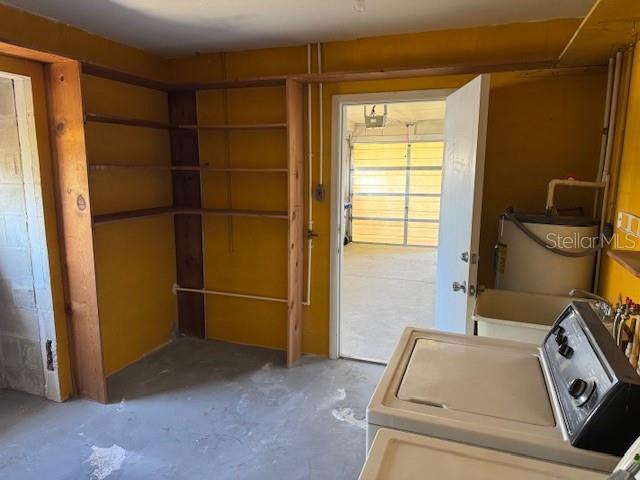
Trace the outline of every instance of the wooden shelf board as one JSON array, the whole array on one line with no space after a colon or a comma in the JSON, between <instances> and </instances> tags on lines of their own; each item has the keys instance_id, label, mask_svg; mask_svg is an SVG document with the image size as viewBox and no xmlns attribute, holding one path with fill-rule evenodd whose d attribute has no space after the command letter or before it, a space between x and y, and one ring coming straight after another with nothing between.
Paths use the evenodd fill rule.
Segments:
<instances>
[{"instance_id":1,"label":"wooden shelf board","mask_svg":"<svg viewBox=\"0 0 640 480\"><path fill-rule=\"evenodd\" d=\"M560 56L560 66L583 65L604 65L619 49L623 49L633 44L638 38L638 29L640 25L640 3L636 0L598 0L584 19L578 29L569 42Z\"/></svg>"},{"instance_id":2,"label":"wooden shelf board","mask_svg":"<svg viewBox=\"0 0 640 480\"><path fill-rule=\"evenodd\" d=\"M271 129L283 129L287 128L287 123L242 124L229 124L179 125L166 122L161 122L114 115L87 112L85 115L85 122L105 123L141 127L163 129L178 129L201 130L248 130Z\"/></svg>"},{"instance_id":3,"label":"wooden shelf board","mask_svg":"<svg viewBox=\"0 0 640 480\"><path fill-rule=\"evenodd\" d=\"M202 166L198 169L202 171L215 172L220 172L243 173L285 173L289 172L287 168L223 168Z\"/></svg>"},{"instance_id":4,"label":"wooden shelf board","mask_svg":"<svg viewBox=\"0 0 640 480\"><path fill-rule=\"evenodd\" d=\"M135 119L127 117L112 115L87 112L85 115L85 121L90 122L114 124L149 128L164 129L175 128L176 126L163 122L139 119Z\"/></svg>"},{"instance_id":5,"label":"wooden shelf board","mask_svg":"<svg viewBox=\"0 0 640 480\"><path fill-rule=\"evenodd\" d=\"M133 74L109 67L104 66L89 62L82 62L82 73L89 75L138 86L151 89L168 92L172 89L172 85L166 82L147 78Z\"/></svg>"},{"instance_id":6,"label":"wooden shelf board","mask_svg":"<svg viewBox=\"0 0 640 480\"><path fill-rule=\"evenodd\" d=\"M272 167L267 168L257 167L253 168L249 167L237 168L230 167L192 166L180 166L153 164L89 164L88 168L92 171L121 170L133 170L137 169L144 170L144 169L165 171L182 172L220 172L243 173L287 173L289 169Z\"/></svg>"},{"instance_id":7,"label":"wooden shelf board","mask_svg":"<svg viewBox=\"0 0 640 480\"><path fill-rule=\"evenodd\" d=\"M181 214L205 214L225 216L257 217L280 219L288 219L288 213L285 211L270 211L256 210L234 209L201 208L176 208L174 213Z\"/></svg>"},{"instance_id":8,"label":"wooden shelf board","mask_svg":"<svg viewBox=\"0 0 640 480\"><path fill-rule=\"evenodd\" d=\"M90 170L97 171L108 170L115 169L113 170L124 169L141 169L162 170L166 170L168 171L173 169L172 165L149 164L89 164L88 167Z\"/></svg>"},{"instance_id":9,"label":"wooden shelf board","mask_svg":"<svg viewBox=\"0 0 640 480\"><path fill-rule=\"evenodd\" d=\"M96 215L93 218L93 223L96 224L110 223L112 222L136 218L160 215L172 214L174 209L170 206L166 206L164 207L160 207L127 211L104 214Z\"/></svg>"},{"instance_id":10,"label":"wooden shelf board","mask_svg":"<svg viewBox=\"0 0 640 480\"><path fill-rule=\"evenodd\" d=\"M179 128L187 129L210 130L246 130L269 129L287 128L287 123L266 123L264 124L218 124L180 125Z\"/></svg>"},{"instance_id":11,"label":"wooden shelf board","mask_svg":"<svg viewBox=\"0 0 640 480\"><path fill-rule=\"evenodd\" d=\"M621 265L626 269L640 279L640 251L620 250L608 250L607 255Z\"/></svg>"},{"instance_id":12,"label":"wooden shelf board","mask_svg":"<svg viewBox=\"0 0 640 480\"><path fill-rule=\"evenodd\" d=\"M223 216L254 217L281 219L288 219L288 213L285 211L273 211L234 209L200 208L176 207L155 207L157 208L142 209L96 215L93 218L94 224L101 224L137 218L161 215L191 214L198 215L207 214Z\"/></svg>"}]
</instances>

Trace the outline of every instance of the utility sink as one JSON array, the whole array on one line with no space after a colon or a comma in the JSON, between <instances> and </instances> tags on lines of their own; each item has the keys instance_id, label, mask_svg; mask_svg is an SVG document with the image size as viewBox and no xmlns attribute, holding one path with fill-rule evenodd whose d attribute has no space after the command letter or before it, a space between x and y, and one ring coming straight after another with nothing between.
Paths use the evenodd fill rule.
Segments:
<instances>
[{"instance_id":1,"label":"utility sink","mask_svg":"<svg viewBox=\"0 0 640 480\"><path fill-rule=\"evenodd\" d=\"M487 289L478 295L472 318L477 322L478 335L483 336L513 340L540 345L553 324L567 305L573 301L590 301L590 300L567 296L558 296L497 289Z\"/></svg>"}]
</instances>

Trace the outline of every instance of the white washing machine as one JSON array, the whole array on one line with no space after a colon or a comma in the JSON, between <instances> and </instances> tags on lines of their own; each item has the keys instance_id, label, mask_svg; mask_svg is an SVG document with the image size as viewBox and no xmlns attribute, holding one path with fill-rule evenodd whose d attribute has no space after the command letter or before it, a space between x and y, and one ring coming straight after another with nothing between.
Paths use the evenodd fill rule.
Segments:
<instances>
[{"instance_id":1,"label":"white washing machine","mask_svg":"<svg viewBox=\"0 0 640 480\"><path fill-rule=\"evenodd\" d=\"M443 480L473 479L478 480L540 480L552 478L559 480L603 480L607 478L607 474L535 459L489 449L388 429L379 429L359 479L364 480L412 480L429 478Z\"/></svg>"},{"instance_id":2,"label":"white washing machine","mask_svg":"<svg viewBox=\"0 0 640 480\"><path fill-rule=\"evenodd\" d=\"M563 312L541 347L511 341L408 328L404 333L373 395L367 410L367 442L368 448L379 428L391 428L609 473L622 454L640 434L640 380L589 305L575 302Z\"/></svg>"}]
</instances>

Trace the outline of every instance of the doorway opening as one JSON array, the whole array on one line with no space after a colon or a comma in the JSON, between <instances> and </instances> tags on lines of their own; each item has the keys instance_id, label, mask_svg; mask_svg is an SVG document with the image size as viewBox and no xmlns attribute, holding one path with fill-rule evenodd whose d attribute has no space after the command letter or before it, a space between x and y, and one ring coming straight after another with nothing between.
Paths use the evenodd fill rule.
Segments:
<instances>
[{"instance_id":1,"label":"doorway opening","mask_svg":"<svg viewBox=\"0 0 640 480\"><path fill-rule=\"evenodd\" d=\"M447 92L437 91L411 92L403 98L393 99L394 94L381 94L361 99L353 98L341 107L341 172L340 201L343 210L341 244L338 341L337 356L382 363L387 362L403 330L408 326L434 328L435 290L444 140L445 98Z\"/></svg>"},{"instance_id":2,"label":"doorway opening","mask_svg":"<svg viewBox=\"0 0 640 480\"><path fill-rule=\"evenodd\" d=\"M0 72L0 388L14 389L55 400L60 400L60 395L56 364L54 317L48 254L45 232L39 161L37 146L31 80L27 77Z\"/></svg>"}]
</instances>

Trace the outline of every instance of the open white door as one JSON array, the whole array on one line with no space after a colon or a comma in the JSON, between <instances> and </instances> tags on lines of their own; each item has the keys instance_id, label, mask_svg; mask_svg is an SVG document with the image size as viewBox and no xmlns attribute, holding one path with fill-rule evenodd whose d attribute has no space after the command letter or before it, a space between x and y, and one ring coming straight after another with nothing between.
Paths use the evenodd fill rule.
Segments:
<instances>
[{"instance_id":1,"label":"open white door","mask_svg":"<svg viewBox=\"0 0 640 480\"><path fill-rule=\"evenodd\" d=\"M440 216L436 294L436 327L440 330L461 333L472 333L471 313L475 302L482 194L489 93L489 75L481 75L453 93L446 99L445 140Z\"/></svg>"}]
</instances>

